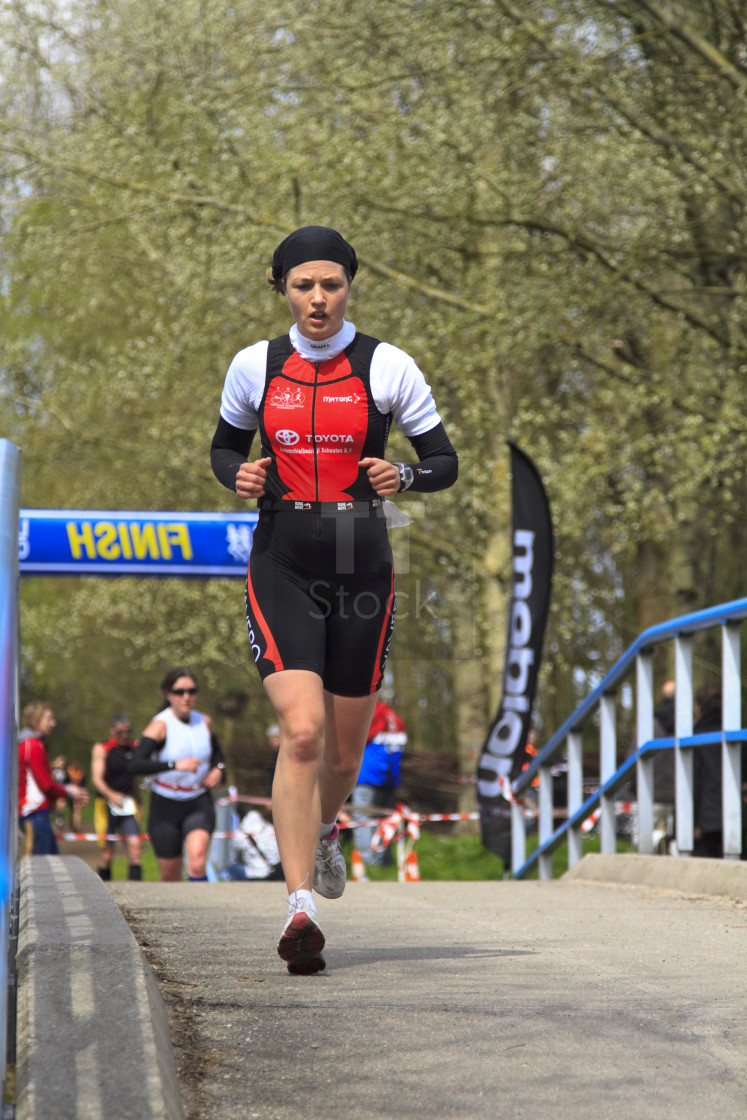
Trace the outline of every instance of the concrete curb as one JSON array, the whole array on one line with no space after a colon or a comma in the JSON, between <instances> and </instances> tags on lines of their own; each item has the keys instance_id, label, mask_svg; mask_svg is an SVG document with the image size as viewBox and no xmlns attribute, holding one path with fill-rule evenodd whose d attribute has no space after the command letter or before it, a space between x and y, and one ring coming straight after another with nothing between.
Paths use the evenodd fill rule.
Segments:
<instances>
[{"instance_id":1,"label":"concrete curb","mask_svg":"<svg viewBox=\"0 0 747 1120\"><path fill-rule=\"evenodd\" d=\"M722 895L737 899L747 899L747 862L664 856L645 856L633 854L607 855L591 852L563 875L562 879L604 882L619 884L632 884L676 890L697 894Z\"/></svg>"},{"instance_id":2,"label":"concrete curb","mask_svg":"<svg viewBox=\"0 0 747 1120\"><path fill-rule=\"evenodd\" d=\"M16 1101L16 1120L184 1120L166 1010L152 971L113 898L97 875L77 857L48 856L23 859L21 866L20 922L17 961L18 983Z\"/></svg>"}]
</instances>

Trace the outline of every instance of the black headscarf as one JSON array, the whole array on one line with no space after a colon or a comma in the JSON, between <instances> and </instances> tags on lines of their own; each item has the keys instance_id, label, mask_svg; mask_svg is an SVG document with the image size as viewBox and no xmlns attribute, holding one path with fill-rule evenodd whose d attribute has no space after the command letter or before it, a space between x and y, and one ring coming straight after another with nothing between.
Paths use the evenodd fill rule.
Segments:
<instances>
[{"instance_id":1,"label":"black headscarf","mask_svg":"<svg viewBox=\"0 0 747 1120\"><path fill-rule=\"evenodd\" d=\"M281 281L293 267L310 261L325 260L340 264L346 269L352 279L357 271L358 263L355 250L336 230L321 226L307 226L296 230L283 240L275 250L272 263L272 275L274 280Z\"/></svg>"}]
</instances>

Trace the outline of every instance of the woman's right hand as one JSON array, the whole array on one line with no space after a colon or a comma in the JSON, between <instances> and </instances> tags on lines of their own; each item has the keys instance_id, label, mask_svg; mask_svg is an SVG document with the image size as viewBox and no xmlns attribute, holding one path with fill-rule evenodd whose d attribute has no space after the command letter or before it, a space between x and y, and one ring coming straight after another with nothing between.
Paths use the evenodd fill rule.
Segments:
<instances>
[{"instance_id":1,"label":"woman's right hand","mask_svg":"<svg viewBox=\"0 0 747 1120\"><path fill-rule=\"evenodd\" d=\"M243 463L236 474L236 493L239 498L246 499L263 497L266 478L266 468L272 461L270 456L256 461Z\"/></svg>"},{"instance_id":2,"label":"woman's right hand","mask_svg":"<svg viewBox=\"0 0 747 1120\"><path fill-rule=\"evenodd\" d=\"M199 759L195 757L188 757L177 760L173 768L178 771L195 773L201 764Z\"/></svg>"}]
</instances>

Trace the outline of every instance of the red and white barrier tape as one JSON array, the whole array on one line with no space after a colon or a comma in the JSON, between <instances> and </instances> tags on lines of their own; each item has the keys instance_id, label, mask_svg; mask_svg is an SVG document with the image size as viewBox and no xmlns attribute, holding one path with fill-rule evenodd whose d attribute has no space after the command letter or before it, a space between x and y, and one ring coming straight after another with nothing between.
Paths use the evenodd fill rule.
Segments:
<instances>
[{"instance_id":1,"label":"red and white barrier tape","mask_svg":"<svg viewBox=\"0 0 747 1120\"><path fill-rule=\"evenodd\" d=\"M125 836L117 834L111 835L100 835L96 833L65 833L55 833L57 840L72 841L98 841L102 840L113 841L119 839L123 840L131 838L130 836ZM149 834L135 834L134 838L138 838L142 840L149 840Z\"/></svg>"},{"instance_id":2,"label":"red and white barrier tape","mask_svg":"<svg viewBox=\"0 0 747 1120\"><path fill-rule=\"evenodd\" d=\"M97 841L104 840L108 841L125 840L132 838L130 836L118 834L112 834L100 835L96 833L56 833L56 839L66 841ZM229 839L241 834L232 830L231 832L214 832L211 834L213 839ZM151 837L146 833L135 834L135 838L148 841Z\"/></svg>"},{"instance_id":3,"label":"red and white barrier tape","mask_svg":"<svg viewBox=\"0 0 747 1120\"><path fill-rule=\"evenodd\" d=\"M589 817L584 820L580 826L580 830L585 834L591 831L598 821L601 815L601 807L598 807ZM614 807L614 811L616 815L626 814L632 812L635 803L629 802L615 802Z\"/></svg>"},{"instance_id":4,"label":"red and white barrier tape","mask_svg":"<svg viewBox=\"0 0 747 1120\"><path fill-rule=\"evenodd\" d=\"M480 814L476 812L472 813L436 814L420 815L419 820L424 822L437 821L475 820L480 819Z\"/></svg>"},{"instance_id":5,"label":"red and white barrier tape","mask_svg":"<svg viewBox=\"0 0 747 1120\"><path fill-rule=\"evenodd\" d=\"M269 808L272 802L270 797L256 797L239 795L237 791L232 787L227 795L216 800L216 805L223 807L237 803L262 805Z\"/></svg>"},{"instance_id":6,"label":"red and white barrier tape","mask_svg":"<svg viewBox=\"0 0 747 1120\"><path fill-rule=\"evenodd\" d=\"M354 821L345 813L340 813L339 830L351 830L363 827L376 827L371 843L372 851L383 851L395 838L408 836L413 843L420 837L420 823L444 821L480 820L480 813L421 814L413 811L403 804L398 804L394 812L387 816ZM57 839L67 841L112 841L129 838L118 834L100 835L96 833L65 833L56 833ZM271 800L267 798L251 798L237 795L222 799L217 804L227 805L238 802L270 806ZM580 824L581 832L590 832L601 816L601 808L597 808ZM618 815L632 812L636 806L634 802L627 801L614 803L614 812ZM242 834L238 831L212 832L212 839L230 839ZM149 834L142 833L136 835L140 840L150 840Z\"/></svg>"}]
</instances>

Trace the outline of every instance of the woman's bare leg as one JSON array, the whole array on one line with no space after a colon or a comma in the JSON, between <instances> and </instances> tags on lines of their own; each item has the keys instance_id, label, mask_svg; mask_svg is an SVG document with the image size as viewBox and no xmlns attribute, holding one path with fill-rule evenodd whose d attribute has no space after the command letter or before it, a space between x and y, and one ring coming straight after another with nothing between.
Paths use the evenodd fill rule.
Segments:
<instances>
[{"instance_id":1,"label":"woman's bare leg","mask_svg":"<svg viewBox=\"0 0 747 1120\"><path fill-rule=\"evenodd\" d=\"M324 746L325 711L324 696L321 678L315 673L304 670L283 670L265 679L265 688L275 710L280 730L280 744L272 791L272 813L278 846L289 896L299 889L311 890L321 821L321 807L319 791L319 773Z\"/></svg>"},{"instance_id":2,"label":"woman's bare leg","mask_svg":"<svg viewBox=\"0 0 747 1120\"><path fill-rule=\"evenodd\" d=\"M211 835L206 829L192 829L186 836L184 846L187 874L191 879L202 879L206 874L207 858Z\"/></svg>"},{"instance_id":3,"label":"woman's bare leg","mask_svg":"<svg viewBox=\"0 0 747 1120\"><path fill-rule=\"evenodd\" d=\"M162 882L176 882L181 881L183 861L181 856L178 857L158 858L157 862Z\"/></svg>"},{"instance_id":4,"label":"woman's bare leg","mask_svg":"<svg viewBox=\"0 0 747 1120\"><path fill-rule=\"evenodd\" d=\"M325 743L319 773L319 784L322 822L332 823L354 789L358 775L376 701L376 695L350 698L325 692Z\"/></svg>"}]
</instances>

